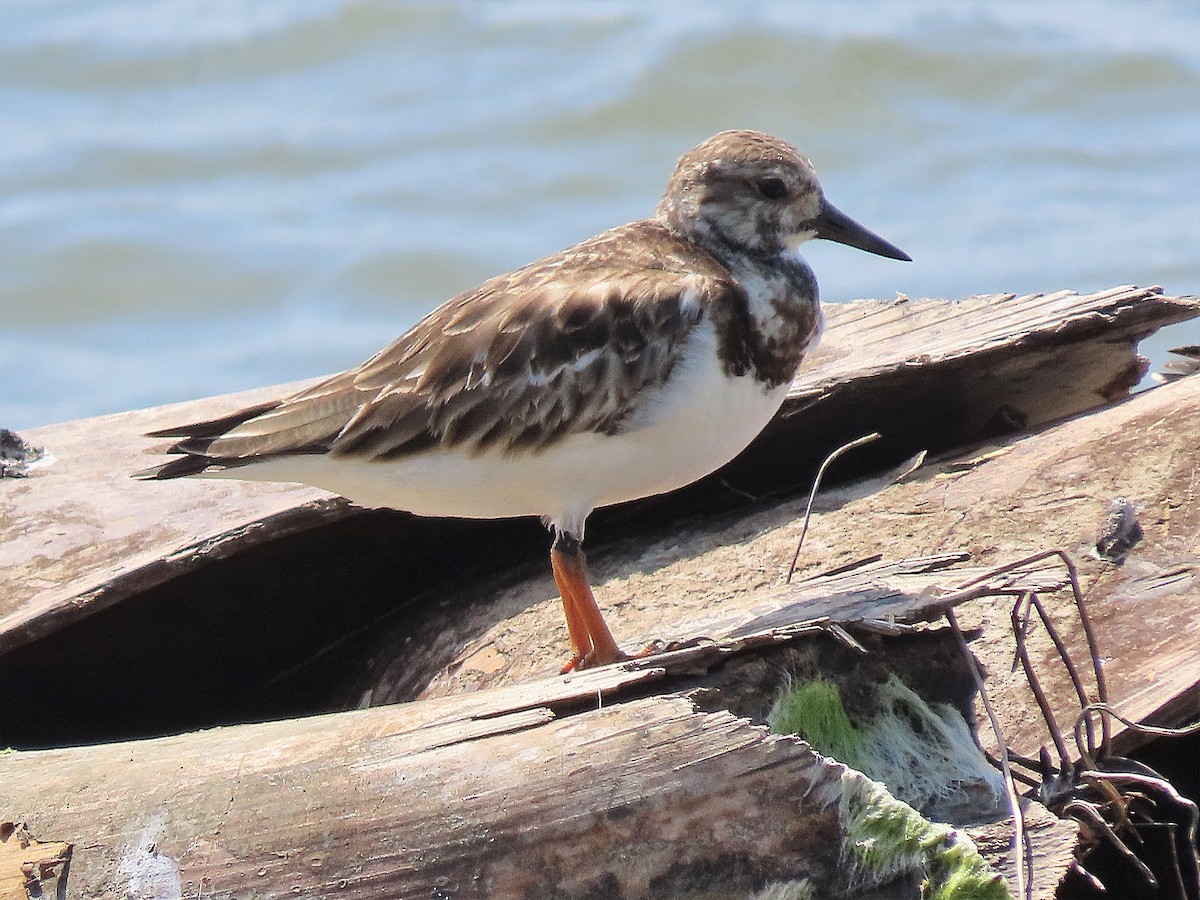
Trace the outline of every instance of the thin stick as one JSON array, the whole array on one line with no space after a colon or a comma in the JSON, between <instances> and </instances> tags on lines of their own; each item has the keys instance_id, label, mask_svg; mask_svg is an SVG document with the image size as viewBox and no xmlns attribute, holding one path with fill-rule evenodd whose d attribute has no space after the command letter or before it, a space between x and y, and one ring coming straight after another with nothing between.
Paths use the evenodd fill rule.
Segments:
<instances>
[{"instance_id":1,"label":"thin stick","mask_svg":"<svg viewBox=\"0 0 1200 900\"><path fill-rule=\"evenodd\" d=\"M1076 721L1075 728L1077 737L1079 741L1079 730L1082 724L1082 720L1094 712L1117 719L1129 729L1141 734L1166 737L1180 737L1200 733L1200 720L1188 726L1175 727L1155 726L1148 725L1134 721L1119 712L1117 708L1110 704L1097 702L1089 704L1084 707Z\"/></svg>"},{"instance_id":2,"label":"thin stick","mask_svg":"<svg viewBox=\"0 0 1200 900\"><path fill-rule=\"evenodd\" d=\"M1045 559L1056 557L1060 559L1067 571L1073 598L1091 655L1093 672L1097 687L1097 694L1100 703L1108 703L1108 696L1096 636L1085 608L1076 566L1064 550L1056 548L1051 550L1041 551L983 574L958 586L955 592L961 592L999 576L1019 569L1026 568ZM1106 756L1110 737L1110 728L1107 718L1101 717L1101 735L1098 758Z\"/></svg>"},{"instance_id":3,"label":"thin stick","mask_svg":"<svg viewBox=\"0 0 1200 900\"><path fill-rule=\"evenodd\" d=\"M1026 786L1036 788L1041 786L1042 782L1040 779L1027 775L1022 772L1018 771L1014 768L1011 773L1015 781L1019 781ZM984 751L984 755L989 764L996 768L1001 768L1001 763L999 759L988 752Z\"/></svg>"},{"instance_id":4,"label":"thin stick","mask_svg":"<svg viewBox=\"0 0 1200 900\"><path fill-rule=\"evenodd\" d=\"M1022 755L1015 752L1010 749L1008 755L1010 762L1023 767L1034 772L1042 773L1045 768L1040 761ZM1050 774L1058 774L1058 772L1051 763L1050 768ZM990 760L995 766L999 767L999 762L996 760Z\"/></svg>"},{"instance_id":5,"label":"thin stick","mask_svg":"<svg viewBox=\"0 0 1200 900\"><path fill-rule=\"evenodd\" d=\"M1034 563L1053 556L1064 556L1063 551L1055 549L1056 550L1042 551L993 569L958 585L955 591L961 591L983 583L1001 575L1009 573L1019 569L1026 568ZM1068 566L1070 572L1073 568Z\"/></svg>"},{"instance_id":6,"label":"thin stick","mask_svg":"<svg viewBox=\"0 0 1200 900\"><path fill-rule=\"evenodd\" d=\"M1089 701L1082 680L1065 644L1036 594L1032 594L1031 604L1036 610L1048 635L1055 647L1074 687L1081 709L1088 707ZM1086 758L1091 760L1096 753L1095 736L1088 721ZM1083 749L1077 739L1077 747L1081 756L1085 756Z\"/></svg>"},{"instance_id":7,"label":"thin stick","mask_svg":"<svg viewBox=\"0 0 1200 900\"><path fill-rule=\"evenodd\" d=\"M814 502L824 474L828 466L846 452L879 439L882 434L874 432L857 439L838 448L826 457L819 468L811 488L806 508L802 530L793 559L785 582L790 584L795 571L800 553L810 522Z\"/></svg>"},{"instance_id":8,"label":"thin stick","mask_svg":"<svg viewBox=\"0 0 1200 900\"><path fill-rule=\"evenodd\" d=\"M1080 774L1081 778L1086 778L1092 781L1104 780L1145 786L1162 792L1177 806L1187 811L1188 821L1182 824L1186 827L1185 845L1194 849L1197 845L1197 833L1200 828L1200 808L1194 802L1180 794L1170 782L1160 776L1151 776L1130 772L1116 772L1083 770Z\"/></svg>"},{"instance_id":9,"label":"thin stick","mask_svg":"<svg viewBox=\"0 0 1200 900\"><path fill-rule=\"evenodd\" d=\"M1027 681L1045 722L1058 754L1060 771L1065 771L1070 765L1069 752L1048 700L1040 684L1029 656L1026 641L1026 632L1029 622L1029 613L1036 596L1033 591L1027 591L1015 602L1011 612L1011 620L1016 646L1016 653L1026 676Z\"/></svg>"},{"instance_id":10,"label":"thin stick","mask_svg":"<svg viewBox=\"0 0 1200 900\"><path fill-rule=\"evenodd\" d=\"M1088 615L1086 611L1075 565L1064 551L1058 549L1058 554L1063 561L1069 573L1073 597L1090 652L1099 703L1107 705L1109 700L1097 640ZM1103 759L1108 753L1110 738L1110 724L1108 718L1101 716L1101 735L1100 750L1096 758Z\"/></svg>"},{"instance_id":11,"label":"thin stick","mask_svg":"<svg viewBox=\"0 0 1200 900\"><path fill-rule=\"evenodd\" d=\"M1014 849L1019 848L1019 857L1014 868L1018 896L1028 900L1032 900L1033 880L1032 864L1033 854L1032 841L1026 829L1020 799L1009 763L1005 739L997 716L987 696L982 677L952 608L944 612L958 641L959 647L974 679L982 703L987 713L999 749L1001 766L1010 807L1013 816L1014 838Z\"/></svg>"},{"instance_id":12,"label":"thin stick","mask_svg":"<svg viewBox=\"0 0 1200 900\"><path fill-rule=\"evenodd\" d=\"M1098 812L1088 803L1078 800L1073 800L1065 804L1062 811L1063 816L1072 811L1078 814L1095 829L1098 835L1108 840L1111 846L1128 862L1136 868L1150 886L1155 888L1159 885L1153 873L1146 865L1120 838Z\"/></svg>"}]
</instances>

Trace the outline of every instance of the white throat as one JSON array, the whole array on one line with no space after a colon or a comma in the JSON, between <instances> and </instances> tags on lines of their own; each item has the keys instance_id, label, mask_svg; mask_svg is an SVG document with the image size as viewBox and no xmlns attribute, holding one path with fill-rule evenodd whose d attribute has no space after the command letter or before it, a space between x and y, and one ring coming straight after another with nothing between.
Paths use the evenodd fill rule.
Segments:
<instances>
[{"instance_id":1,"label":"white throat","mask_svg":"<svg viewBox=\"0 0 1200 900\"><path fill-rule=\"evenodd\" d=\"M817 233L813 230L808 230L795 235L791 235L786 239L785 244L788 253L798 258L803 258L799 251L800 247L805 243L815 238Z\"/></svg>"}]
</instances>

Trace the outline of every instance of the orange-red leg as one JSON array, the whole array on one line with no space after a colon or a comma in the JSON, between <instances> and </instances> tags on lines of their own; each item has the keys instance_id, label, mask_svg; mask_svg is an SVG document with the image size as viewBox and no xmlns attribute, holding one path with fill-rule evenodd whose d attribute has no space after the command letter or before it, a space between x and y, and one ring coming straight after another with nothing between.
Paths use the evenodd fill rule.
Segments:
<instances>
[{"instance_id":1,"label":"orange-red leg","mask_svg":"<svg viewBox=\"0 0 1200 900\"><path fill-rule=\"evenodd\" d=\"M573 652L573 659L563 667L563 672L609 663L622 656L597 604L589 582L585 557L577 539L563 532L557 532L551 551L551 559L555 580L561 595Z\"/></svg>"},{"instance_id":2,"label":"orange-red leg","mask_svg":"<svg viewBox=\"0 0 1200 900\"><path fill-rule=\"evenodd\" d=\"M573 655L572 659L563 670L568 671L573 668L592 651L592 644L585 625L578 612L575 584L565 572L560 560L561 555L557 550L551 549L551 560L555 581L561 596Z\"/></svg>"}]
</instances>

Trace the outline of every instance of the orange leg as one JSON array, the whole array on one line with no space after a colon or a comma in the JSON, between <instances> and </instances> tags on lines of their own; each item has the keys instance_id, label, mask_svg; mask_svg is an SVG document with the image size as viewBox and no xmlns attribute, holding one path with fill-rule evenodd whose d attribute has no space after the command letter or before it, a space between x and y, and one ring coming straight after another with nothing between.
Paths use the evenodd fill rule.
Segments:
<instances>
[{"instance_id":1,"label":"orange leg","mask_svg":"<svg viewBox=\"0 0 1200 900\"><path fill-rule=\"evenodd\" d=\"M557 531L551 551L551 559L555 580L562 598L573 654L573 659L562 668L564 672L610 663L622 656L597 604L590 586L586 565L586 560L578 540L571 535Z\"/></svg>"},{"instance_id":2,"label":"orange leg","mask_svg":"<svg viewBox=\"0 0 1200 900\"><path fill-rule=\"evenodd\" d=\"M560 560L561 554L555 549L551 549L551 560L555 581L561 596L573 655L571 662L563 670L568 671L577 666L582 659L592 652L591 640L585 625L578 612L575 584L565 572Z\"/></svg>"}]
</instances>

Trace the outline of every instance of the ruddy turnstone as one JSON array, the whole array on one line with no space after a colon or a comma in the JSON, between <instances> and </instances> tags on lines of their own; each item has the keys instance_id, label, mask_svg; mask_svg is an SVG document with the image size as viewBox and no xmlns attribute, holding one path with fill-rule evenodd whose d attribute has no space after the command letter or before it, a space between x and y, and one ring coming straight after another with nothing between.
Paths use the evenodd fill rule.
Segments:
<instances>
[{"instance_id":1,"label":"ruddy turnstone","mask_svg":"<svg viewBox=\"0 0 1200 900\"><path fill-rule=\"evenodd\" d=\"M539 515L553 534L551 564L562 599L573 656L563 671L609 662L622 656L591 591L581 544L586 519L593 508L671 491L712 472L743 450L776 413L802 360L823 327L816 280L796 248L811 238L824 238L893 259L909 260L906 254L827 203L810 162L778 137L751 131L726 131L681 156L654 216L601 233L567 250L490 280L446 302L365 363L297 393L210 421L163 429L147 436L180 438L168 451L184 455L138 475L154 479L196 476L310 484L371 507L391 507L426 516L481 518Z\"/></svg>"}]
</instances>

